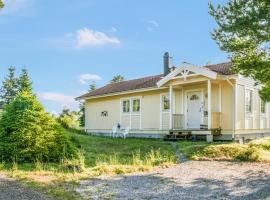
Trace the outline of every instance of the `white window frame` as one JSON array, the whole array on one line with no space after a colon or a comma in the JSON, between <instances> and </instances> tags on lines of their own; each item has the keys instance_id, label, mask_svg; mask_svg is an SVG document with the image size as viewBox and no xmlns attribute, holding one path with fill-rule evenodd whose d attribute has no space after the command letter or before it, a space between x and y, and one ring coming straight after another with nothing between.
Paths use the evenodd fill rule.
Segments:
<instances>
[{"instance_id":1,"label":"white window frame","mask_svg":"<svg viewBox=\"0 0 270 200\"><path fill-rule=\"evenodd\" d=\"M141 97L132 97L131 100L131 112L134 114L140 114L141 112ZM134 111L133 108L133 104L134 106L133 101L135 100L139 100L139 111Z\"/></svg>"},{"instance_id":2,"label":"white window frame","mask_svg":"<svg viewBox=\"0 0 270 200\"><path fill-rule=\"evenodd\" d=\"M161 112L164 113L169 113L170 111L170 109L172 105L170 105L169 93L165 93L161 94ZM164 98L162 97L167 97L169 102L169 108L168 109L164 109Z\"/></svg>"},{"instance_id":3,"label":"white window frame","mask_svg":"<svg viewBox=\"0 0 270 200\"><path fill-rule=\"evenodd\" d=\"M121 106L120 110L121 108L121 113L124 114L130 114L131 110L131 103L130 98L124 98L122 99L121 100ZM129 101L129 112L124 112L124 106L123 108L124 104L124 101Z\"/></svg>"},{"instance_id":4,"label":"white window frame","mask_svg":"<svg viewBox=\"0 0 270 200\"><path fill-rule=\"evenodd\" d=\"M129 126L132 130L132 116L140 116L140 123L139 127L140 126L139 130L143 129L142 128L142 97L140 96L134 96L132 97L120 98L120 123L122 126L122 115L129 116ZM140 111L138 112L133 112L133 100L137 99L136 100L138 99L140 103ZM129 100L130 104L129 103L130 109L129 107L129 112L123 112L123 103L125 100Z\"/></svg>"},{"instance_id":5,"label":"white window frame","mask_svg":"<svg viewBox=\"0 0 270 200\"><path fill-rule=\"evenodd\" d=\"M260 114L264 116L267 114L267 103L265 102L260 98ZM264 103L264 112L262 112L262 103Z\"/></svg>"},{"instance_id":6,"label":"white window frame","mask_svg":"<svg viewBox=\"0 0 270 200\"><path fill-rule=\"evenodd\" d=\"M252 89L246 88L245 91L244 102L245 100L245 105L244 110L245 108L245 114L249 116L252 115L253 115L254 109L254 104L253 106L254 100L254 90ZM250 113L248 110L247 112L247 104L246 97L248 90L251 94L251 97L250 102L251 100L250 105L251 109Z\"/></svg>"}]
</instances>

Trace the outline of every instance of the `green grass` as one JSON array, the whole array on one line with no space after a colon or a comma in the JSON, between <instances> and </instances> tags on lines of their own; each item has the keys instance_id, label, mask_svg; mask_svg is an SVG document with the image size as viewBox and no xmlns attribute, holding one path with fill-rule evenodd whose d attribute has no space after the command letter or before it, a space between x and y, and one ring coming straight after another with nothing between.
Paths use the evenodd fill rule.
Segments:
<instances>
[{"instance_id":1,"label":"green grass","mask_svg":"<svg viewBox=\"0 0 270 200\"><path fill-rule=\"evenodd\" d=\"M50 195L58 199L81 199L75 192L75 189L80 180L92 178L102 174L122 174L140 171L144 171L149 170L156 166L168 166L176 162L175 153L170 143L155 139L131 139L129 138L125 140L121 138L113 139L113 138L84 135L81 131L68 130L67 133L71 139L72 142L77 146L81 153L80 159L67 160L57 163L25 163L21 164L15 163L0 163L0 170L21 181L27 186L34 188ZM79 166L82 170L78 170L71 168Z\"/></svg>"},{"instance_id":2,"label":"green grass","mask_svg":"<svg viewBox=\"0 0 270 200\"><path fill-rule=\"evenodd\" d=\"M238 161L261 161L266 162L270 161L270 138L263 138L265 139L254 140L248 143L243 145L236 143L216 142L212 143L200 142L179 142L178 147L182 153L191 159L196 160L215 160Z\"/></svg>"},{"instance_id":3,"label":"green grass","mask_svg":"<svg viewBox=\"0 0 270 200\"><path fill-rule=\"evenodd\" d=\"M164 162L175 161L175 154L171 144L162 140L154 139L141 139L129 138L125 140L121 138L111 138L105 137L91 136L69 132L70 137L72 142L79 148L84 152L85 160L86 167L93 167L102 162L117 164L127 165L133 161L134 157L139 155L141 160L144 161L149 158L150 154L154 152L159 152L160 156L162 157ZM117 163L112 162L117 161Z\"/></svg>"}]
</instances>

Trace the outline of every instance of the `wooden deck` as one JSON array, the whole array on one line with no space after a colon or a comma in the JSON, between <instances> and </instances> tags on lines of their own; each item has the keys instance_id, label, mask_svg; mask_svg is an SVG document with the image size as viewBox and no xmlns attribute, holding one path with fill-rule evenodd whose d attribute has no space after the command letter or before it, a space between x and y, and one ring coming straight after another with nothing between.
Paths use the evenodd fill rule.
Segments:
<instances>
[{"instance_id":1,"label":"wooden deck","mask_svg":"<svg viewBox=\"0 0 270 200\"><path fill-rule=\"evenodd\" d=\"M169 141L187 140L189 140L195 137L211 135L216 136L220 136L221 134L221 129L219 128L217 129L175 129L169 130L169 132L168 134L164 136L164 140Z\"/></svg>"}]
</instances>

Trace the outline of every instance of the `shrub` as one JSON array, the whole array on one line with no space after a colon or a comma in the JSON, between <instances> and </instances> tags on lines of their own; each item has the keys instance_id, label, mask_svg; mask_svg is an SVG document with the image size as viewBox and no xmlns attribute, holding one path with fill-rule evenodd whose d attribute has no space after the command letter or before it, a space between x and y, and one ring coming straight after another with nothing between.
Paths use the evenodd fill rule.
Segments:
<instances>
[{"instance_id":1,"label":"shrub","mask_svg":"<svg viewBox=\"0 0 270 200\"><path fill-rule=\"evenodd\" d=\"M76 150L70 142L64 131L54 118L46 112L35 96L26 92L22 92L13 102L6 106L4 111L0 120L0 156L3 157L3 160L21 162L35 162L36 160L43 161L58 161L60 158L76 156Z\"/></svg>"}]
</instances>

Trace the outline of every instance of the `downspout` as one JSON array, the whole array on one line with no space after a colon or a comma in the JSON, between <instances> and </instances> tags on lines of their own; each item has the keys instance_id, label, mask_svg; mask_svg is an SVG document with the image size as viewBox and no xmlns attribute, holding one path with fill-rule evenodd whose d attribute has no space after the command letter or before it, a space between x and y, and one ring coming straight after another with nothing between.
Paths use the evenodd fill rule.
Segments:
<instances>
[{"instance_id":1,"label":"downspout","mask_svg":"<svg viewBox=\"0 0 270 200\"><path fill-rule=\"evenodd\" d=\"M232 86L233 90L233 110L234 108L233 115L233 132L232 137L233 141L235 139L236 125L235 126L236 118L235 114L236 110L236 93L235 95L236 90L235 86L228 78L227 76L226 80L229 84L230 85Z\"/></svg>"}]
</instances>

